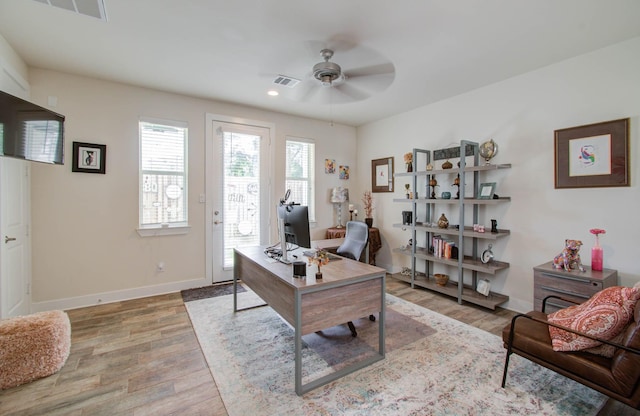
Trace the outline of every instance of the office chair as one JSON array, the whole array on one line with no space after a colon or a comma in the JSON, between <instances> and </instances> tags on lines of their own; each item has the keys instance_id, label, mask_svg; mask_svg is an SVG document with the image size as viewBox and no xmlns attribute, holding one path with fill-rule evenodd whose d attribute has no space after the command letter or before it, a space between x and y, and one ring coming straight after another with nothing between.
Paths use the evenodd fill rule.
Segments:
<instances>
[{"instance_id":1,"label":"office chair","mask_svg":"<svg viewBox=\"0 0 640 416\"><path fill-rule=\"evenodd\" d=\"M346 225L346 233L344 242L337 250L338 255L358 261L367 245L368 241L368 227L365 222L349 221ZM353 337L357 337L357 333L353 323L350 320L347 324ZM370 315L369 318L372 322L376 319L374 315Z\"/></svg>"}]
</instances>

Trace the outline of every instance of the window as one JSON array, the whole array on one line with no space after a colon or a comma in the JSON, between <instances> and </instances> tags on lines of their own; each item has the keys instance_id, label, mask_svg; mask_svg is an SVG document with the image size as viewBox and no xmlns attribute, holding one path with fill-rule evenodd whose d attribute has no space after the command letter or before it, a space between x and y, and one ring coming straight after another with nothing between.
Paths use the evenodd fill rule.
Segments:
<instances>
[{"instance_id":1,"label":"window","mask_svg":"<svg viewBox=\"0 0 640 416\"><path fill-rule=\"evenodd\" d=\"M187 226L187 166L186 155L188 132L186 123L163 121L159 122L148 120L141 120L139 124L140 146L140 184L139 188L140 228L157 228L173 226Z\"/></svg>"},{"instance_id":2,"label":"window","mask_svg":"<svg viewBox=\"0 0 640 416\"><path fill-rule=\"evenodd\" d=\"M315 222L315 178L314 174L315 170L314 162L315 158L315 144L310 140L289 137L286 140L286 188L291 190L289 202L293 201L309 207L309 222Z\"/></svg>"}]
</instances>

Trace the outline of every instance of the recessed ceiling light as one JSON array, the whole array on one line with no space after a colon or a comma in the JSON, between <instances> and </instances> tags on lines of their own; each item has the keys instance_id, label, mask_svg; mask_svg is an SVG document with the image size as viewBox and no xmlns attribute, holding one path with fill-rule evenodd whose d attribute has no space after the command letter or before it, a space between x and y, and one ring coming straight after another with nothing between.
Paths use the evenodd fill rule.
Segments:
<instances>
[{"instance_id":1,"label":"recessed ceiling light","mask_svg":"<svg viewBox=\"0 0 640 416\"><path fill-rule=\"evenodd\" d=\"M270 90L266 93L270 96L274 96L274 97L279 95L279 92L275 90Z\"/></svg>"}]
</instances>

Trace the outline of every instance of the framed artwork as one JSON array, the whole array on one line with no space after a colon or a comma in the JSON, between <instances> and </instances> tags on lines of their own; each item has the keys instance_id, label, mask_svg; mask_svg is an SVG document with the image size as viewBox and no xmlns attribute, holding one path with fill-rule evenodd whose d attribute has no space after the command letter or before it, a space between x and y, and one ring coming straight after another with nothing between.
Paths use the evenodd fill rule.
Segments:
<instances>
[{"instance_id":1,"label":"framed artwork","mask_svg":"<svg viewBox=\"0 0 640 416\"><path fill-rule=\"evenodd\" d=\"M325 159L325 173L328 174L334 174L335 172L335 159Z\"/></svg>"},{"instance_id":2,"label":"framed artwork","mask_svg":"<svg viewBox=\"0 0 640 416\"><path fill-rule=\"evenodd\" d=\"M339 168L339 179L348 180L349 178L349 166L344 165L340 165Z\"/></svg>"},{"instance_id":3,"label":"framed artwork","mask_svg":"<svg viewBox=\"0 0 640 416\"><path fill-rule=\"evenodd\" d=\"M495 191L496 184L495 182L493 183L484 183L480 184L480 186L478 190L478 195L477 199L492 199Z\"/></svg>"},{"instance_id":4,"label":"framed artwork","mask_svg":"<svg viewBox=\"0 0 640 416\"><path fill-rule=\"evenodd\" d=\"M394 192L394 187L393 166L394 160L393 156L388 158L376 159L371 161L372 173L372 192Z\"/></svg>"},{"instance_id":5,"label":"framed artwork","mask_svg":"<svg viewBox=\"0 0 640 416\"><path fill-rule=\"evenodd\" d=\"M556 130L554 135L555 145L555 188L607 187L630 186L629 175L629 118L622 119L581 126Z\"/></svg>"},{"instance_id":6,"label":"framed artwork","mask_svg":"<svg viewBox=\"0 0 640 416\"><path fill-rule=\"evenodd\" d=\"M78 142L73 142L73 150L72 171L77 172L92 173L105 174L106 170L106 145L93 144Z\"/></svg>"}]
</instances>

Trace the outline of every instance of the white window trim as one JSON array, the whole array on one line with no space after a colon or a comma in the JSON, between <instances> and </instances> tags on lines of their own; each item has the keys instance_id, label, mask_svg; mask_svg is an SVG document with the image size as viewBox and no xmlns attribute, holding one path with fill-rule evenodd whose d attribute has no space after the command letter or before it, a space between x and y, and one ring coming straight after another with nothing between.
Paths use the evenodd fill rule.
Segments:
<instances>
[{"instance_id":1,"label":"white window trim","mask_svg":"<svg viewBox=\"0 0 640 416\"><path fill-rule=\"evenodd\" d=\"M158 224L142 225L139 223L136 231L140 237L150 237L172 235L182 235L187 234L191 231L191 226L188 222L189 219L188 214L189 207L187 204L187 221L170 224ZM160 124L188 129L188 123L179 121L147 117L140 117L137 123L143 122L156 124ZM185 194L184 196L186 201L188 198L188 181L189 177L188 164L188 136L185 145ZM139 165L139 179L143 173L141 167ZM139 155L138 159L140 159L140 139L138 136ZM138 221L140 221L140 213L141 207L139 198L139 210ZM137 185L140 186L140 178Z\"/></svg>"},{"instance_id":2,"label":"white window trim","mask_svg":"<svg viewBox=\"0 0 640 416\"><path fill-rule=\"evenodd\" d=\"M310 199L313 206L313 218L309 218L310 228L315 228L317 223L316 217L318 216L316 211L317 207L315 193L316 189L316 162L315 158L317 149L316 148L316 143L314 139L305 138L294 136L285 136L285 144L290 141L294 142L298 142L312 144L314 147L313 164L313 168L310 172L310 180L312 187L310 194ZM285 175L285 182L289 179Z\"/></svg>"},{"instance_id":3,"label":"white window trim","mask_svg":"<svg viewBox=\"0 0 640 416\"><path fill-rule=\"evenodd\" d=\"M168 226L159 226L155 225L147 227L137 228L136 230L140 237L149 237L169 235L181 235L190 233L191 225L172 225L164 224Z\"/></svg>"}]
</instances>

